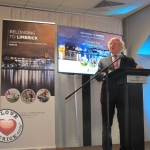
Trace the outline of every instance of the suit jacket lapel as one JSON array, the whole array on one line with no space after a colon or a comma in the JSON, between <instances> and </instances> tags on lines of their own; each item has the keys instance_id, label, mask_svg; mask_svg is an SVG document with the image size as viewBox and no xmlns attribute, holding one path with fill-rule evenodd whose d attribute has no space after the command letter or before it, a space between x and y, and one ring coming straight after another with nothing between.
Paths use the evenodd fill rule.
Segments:
<instances>
[{"instance_id":1,"label":"suit jacket lapel","mask_svg":"<svg viewBox=\"0 0 150 150\"><path fill-rule=\"evenodd\" d=\"M114 68L113 64L111 65L110 65L112 62L112 57L110 56L108 57L106 57L107 64L111 66L108 67L109 70L114 70Z\"/></svg>"},{"instance_id":2,"label":"suit jacket lapel","mask_svg":"<svg viewBox=\"0 0 150 150\"><path fill-rule=\"evenodd\" d=\"M125 61L123 60L125 60L125 56L121 58L120 63L120 68L124 65Z\"/></svg>"}]
</instances>

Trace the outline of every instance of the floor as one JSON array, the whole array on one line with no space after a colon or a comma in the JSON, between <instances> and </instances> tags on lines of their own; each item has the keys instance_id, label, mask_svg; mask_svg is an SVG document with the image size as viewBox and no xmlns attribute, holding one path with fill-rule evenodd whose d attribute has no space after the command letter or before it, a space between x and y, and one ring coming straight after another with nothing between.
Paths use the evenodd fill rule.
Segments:
<instances>
[{"instance_id":1,"label":"floor","mask_svg":"<svg viewBox=\"0 0 150 150\"><path fill-rule=\"evenodd\" d=\"M102 147L100 146L89 146L85 147L77 147L67 148L63 148L49 149L40 149L43 150L102 150ZM150 142L145 142L145 150L150 150ZM113 150L119 150L119 145L117 144L115 145L113 145Z\"/></svg>"},{"instance_id":2,"label":"floor","mask_svg":"<svg viewBox=\"0 0 150 150\"><path fill-rule=\"evenodd\" d=\"M102 147L100 146L87 146L83 147L77 147L63 148L51 148L39 149L41 148L35 149L23 149L26 150L102 150ZM145 142L145 149L143 150L150 150L150 140L149 142ZM113 149L111 150L119 150L119 145L117 144L115 145L113 145ZM6 150L10 150L12 149L4 149ZM0 150L5 150L3 149L1 149L0 147ZM17 150L21 150L19 149L14 149Z\"/></svg>"}]
</instances>

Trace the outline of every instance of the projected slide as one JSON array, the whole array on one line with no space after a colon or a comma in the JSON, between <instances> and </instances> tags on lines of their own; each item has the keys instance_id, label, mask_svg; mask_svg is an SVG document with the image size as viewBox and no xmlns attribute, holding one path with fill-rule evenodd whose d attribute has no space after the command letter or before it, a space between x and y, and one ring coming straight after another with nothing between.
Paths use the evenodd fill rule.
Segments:
<instances>
[{"instance_id":1,"label":"projected slide","mask_svg":"<svg viewBox=\"0 0 150 150\"><path fill-rule=\"evenodd\" d=\"M97 71L98 65L99 60L110 55L107 44L110 39L114 37L118 37L118 38L122 39L122 36L108 33L91 30L80 28L71 27L65 26L58 26L58 71L59 73L84 74L93 74Z\"/></svg>"}]
</instances>

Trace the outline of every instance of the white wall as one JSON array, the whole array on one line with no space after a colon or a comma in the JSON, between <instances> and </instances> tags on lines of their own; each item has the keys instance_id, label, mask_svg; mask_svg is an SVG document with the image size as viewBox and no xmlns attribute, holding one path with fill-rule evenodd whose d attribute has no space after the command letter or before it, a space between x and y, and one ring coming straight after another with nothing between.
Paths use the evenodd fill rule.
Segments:
<instances>
[{"instance_id":1,"label":"white wall","mask_svg":"<svg viewBox=\"0 0 150 150\"><path fill-rule=\"evenodd\" d=\"M150 34L150 5L148 6L134 14L128 17L123 20L123 35L124 35L123 39L124 39L127 51L126 52L128 56L132 56L136 61L137 59L137 58L136 54L138 50Z\"/></svg>"}]
</instances>

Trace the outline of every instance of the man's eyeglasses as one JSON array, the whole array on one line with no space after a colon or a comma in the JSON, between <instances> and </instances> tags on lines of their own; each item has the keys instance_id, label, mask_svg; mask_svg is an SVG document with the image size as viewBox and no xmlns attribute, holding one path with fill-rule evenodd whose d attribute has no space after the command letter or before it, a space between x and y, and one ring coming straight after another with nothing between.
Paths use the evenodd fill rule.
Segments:
<instances>
[{"instance_id":1,"label":"man's eyeglasses","mask_svg":"<svg viewBox=\"0 0 150 150\"><path fill-rule=\"evenodd\" d=\"M119 43L109 43L110 47L112 45L122 45Z\"/></svg>"}]
</instances>

